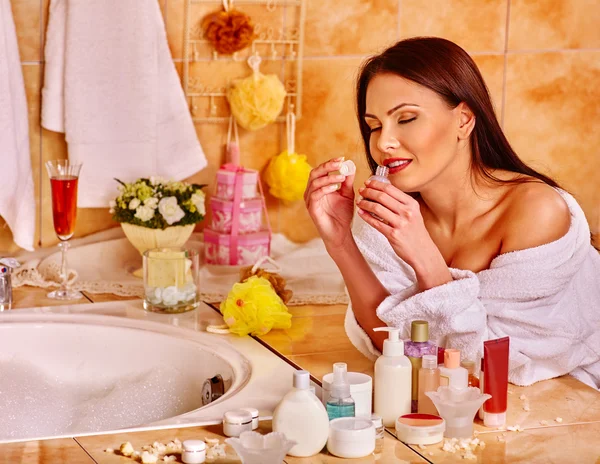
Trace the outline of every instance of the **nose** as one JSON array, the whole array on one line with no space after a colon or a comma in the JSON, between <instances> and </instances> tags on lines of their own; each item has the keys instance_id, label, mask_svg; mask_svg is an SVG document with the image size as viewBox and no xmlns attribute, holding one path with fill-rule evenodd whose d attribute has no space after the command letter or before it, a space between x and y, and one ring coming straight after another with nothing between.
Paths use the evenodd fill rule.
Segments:
<instances>
[{"instance_id":1,"label":"nose","mask_svg":"<svg viewBox=\"0 0 600 464\"><path fill-rule=\"evenodd\" d=\"M377 142L377 148L383 153L390 153L399 148L400 144L398 140L395 136L390 128L382 127L379 138Z\"/></svg>"}]
</instances>

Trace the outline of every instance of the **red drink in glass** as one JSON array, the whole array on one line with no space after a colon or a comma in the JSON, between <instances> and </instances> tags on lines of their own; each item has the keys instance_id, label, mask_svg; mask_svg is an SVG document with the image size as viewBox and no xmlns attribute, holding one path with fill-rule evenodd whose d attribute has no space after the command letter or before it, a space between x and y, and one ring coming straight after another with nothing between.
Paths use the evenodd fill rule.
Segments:
<instances>
[{"instance_id":1,"label":"red drink in glass","mask_svg":"<svg viewBox=\"0 0 600 464\"><path fill-rule=\"evenodd\" d=\"M77 195L78 177L72 176L51 177L53 215L55 232L60 240L67 240L71 238L74 232L77 212Z\"/></svg>"}]
</instances>

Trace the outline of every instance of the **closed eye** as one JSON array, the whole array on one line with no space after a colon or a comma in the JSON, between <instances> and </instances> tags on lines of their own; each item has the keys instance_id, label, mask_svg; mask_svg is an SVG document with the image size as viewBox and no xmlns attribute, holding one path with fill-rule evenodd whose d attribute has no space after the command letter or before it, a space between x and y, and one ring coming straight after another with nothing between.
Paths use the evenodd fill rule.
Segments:
<instances>
[{"instance_id":1,"label":"closed eye","mask_svg":"<svg viewBox=\"0 0 600 464\"><path fill-rule=\"evenodd\" d=\"M400 120L399 119L398 124L406 124L411 122L415 120L417 118L415 117L405 120Z\"/></svg>"}]
</instances>

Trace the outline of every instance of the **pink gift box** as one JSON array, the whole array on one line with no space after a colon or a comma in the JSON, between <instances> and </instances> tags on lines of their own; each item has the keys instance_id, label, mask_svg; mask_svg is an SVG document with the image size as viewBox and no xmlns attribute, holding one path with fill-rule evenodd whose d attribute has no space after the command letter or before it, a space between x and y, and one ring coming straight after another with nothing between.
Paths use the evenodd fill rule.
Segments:
<instances>
[{"instance_id":1,"label":"pink gift box","mask_svg":"<svg viewBox=\"0 0 600 464\"><path fill-rule=\"evenodd\" d=\"M239 205L238 222L238 234L246 234L260 231L262 223L262 207L263 209L262 199L242 200ZM234 204L232 201L224 200L213 197L210 200L212 215L211 229L217 232L226 233L231 233L232 227Z\"/></svg>"},{"instance_id":2,"label":"pink gift box","mask_svg":"<svg viewBox=\"0 0 600 464\"><path fill-rule=\"evenodd\" d=\"M244 235L234 236L227 234L217 232L207 227L204 231L205 253L205 260L207 264L232 265L254 265L262 256L269 256L270 248L270 231L260 231ZM235 247L234 253L230 255L231 247Z\"/></svg>"},{"instance_id":3,"label":"pink gift box","mask_svg":"<svg viewBox=\"0 0 600 464\"><path fill-rule=\"evenodd\" d=\"M241 197L243 199L251 199L257 197L258 170L243 169L237 172L229 169L220 168L216 174L216 181L215 196L221 199L228 200L234 200L236 175L240 175L241 171L242 186Z\"/></svg>"}]
</instances>

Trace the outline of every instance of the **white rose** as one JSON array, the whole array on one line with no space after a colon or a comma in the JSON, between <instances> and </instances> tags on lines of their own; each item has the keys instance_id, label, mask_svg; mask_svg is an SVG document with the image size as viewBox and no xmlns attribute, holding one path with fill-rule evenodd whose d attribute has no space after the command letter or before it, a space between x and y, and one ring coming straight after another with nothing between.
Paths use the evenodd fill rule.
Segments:
<instances>
[{"instance_id":1,"label":"white rose","mask_svg":"<svg viewBox=\"0 0 600 464\"><path fill-rule=\"evenodd\" d=\"M138 206L136 210L135 217L139 218L141 221L146 222L154 217L155 211L155 210L147 206Z\"/></svg>"},{"instance_id":2,"label":"white rose","mask_svg":"<svg viewBox=\"0 0 600 464\"><path fill-rule=\"evenodd\" d=\"M144 200L144 205L153 209L156 209L158 205L158 199L154 197L151 197Z\"/></svg>"},{"instance_id":3,"label":"white rose","mask_svg":"<svg viewBox=\"0 0 600 464\"><path fill-rule=\"evenodd\" d=\"M158 205L158 209L160 213L168 224L171 225L177 222L182 219L186 214L178 204L176 197L166 197L161 199Z\"/></svg>"},{"instance_id":4,"label":"white rose","mask_svg":"<svg viewBox=\"0 0 600 464\"><path fill-rule=\"evenodd\" d=\"M191 195L191 201L197 209L200 214L204 216L206 214L205 205L205 195L203 191L198 191Z\"/></svg>"},{"instance_id":5,"label":"white rose","mask_svg":"<svg viewBox=\"0 0 600 464\"><path fill-rule=\"evenodd\" d=\"M159 184L163 184L165 183L165 179L159 176L151 176L149 180L150 180L151 185L155 186L155 185Z\"/></svg>"},{"instance_id":6,"label":"white rose","mask_svg":"<svg viewBox=\"0 0 600 464\"><path fill-rule=\"evenodd\" d=\"M131 200L129 204L129 208L130 210L134 210L139 207L141 203L139 199L137 198L135 198Z\"/></svg>"}]
</instances>

